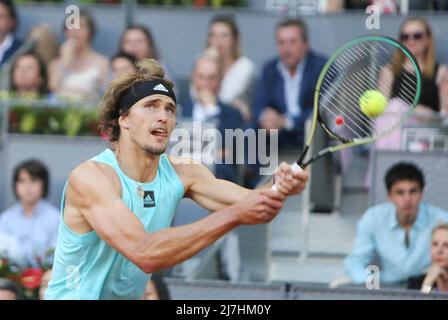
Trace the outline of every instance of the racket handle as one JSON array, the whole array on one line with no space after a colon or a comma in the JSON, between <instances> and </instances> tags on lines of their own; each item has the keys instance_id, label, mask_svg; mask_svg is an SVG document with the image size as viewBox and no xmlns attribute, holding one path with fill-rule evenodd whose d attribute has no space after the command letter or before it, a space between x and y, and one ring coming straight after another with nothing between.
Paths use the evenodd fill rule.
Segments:
<instances>
[{"instance_id":1,"label":"racket handle","mask_svg":"<svg viewBox=\"0 0 448 320\"><path fill-rule=\"evenodd\" d=\"M294 172L298 172L303 171L302 167L296 162L292 164L291 167L292 171Z\"/></svg>"},{"instance_id":2,"label":"racket handle","mask_svg":"<svg viewBox=\"0 0 448 320\"><path fill-rule=\"evenodd\" d=\"M291 168L293 172L298 172L303 171L303 170L300 165L296 162L291 165ZM275 191L279 191L278 190L275 184L273 184L271 188L271 190Z\"/></svg>"}]
</instances>

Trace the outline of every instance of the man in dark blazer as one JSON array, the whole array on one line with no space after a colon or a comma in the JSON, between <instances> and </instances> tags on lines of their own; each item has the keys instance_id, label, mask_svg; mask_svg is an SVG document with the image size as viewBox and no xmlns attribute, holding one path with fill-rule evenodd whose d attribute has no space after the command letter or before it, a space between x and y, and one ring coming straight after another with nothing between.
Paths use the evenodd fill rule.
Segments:
<instances>
[{"instance_id":1,"label":"man in dark blazer","mask_svg":"<svg viewBox=\"0 0 448 320\"><path fill-rule=\"evenodd\" d=\"M180 102L182 118L187 118L192 120L213 123L221 134L223 147L225 142L225 129L244 129L244 121L242 116L238 110L219 101L218 97L222 76L222 66L219 59L218 53L212 50L208 49L196 59L191 78L189 91L189 95ZM225 239L222 246L219 251L219 259L218 263L220 276L221 279L236 281L240 280L241 274L241 261L242 257L240 252L239 237L237 232L231 232ZM223 164L215 164L215 175L217 178L239 183L239 167L233 161L233 164L225 164L223 159ZM219 151L222 157L228 156L230 152L234 161L235 161L236 143L234 138L234 147L231 151L225 148Z\"/></svg>"},{"instance_id":2,"label":"man in dark blazer","mask_svg":"<svg viewBox=\"0 0 448 320\"><path fill-rule=\"evenodd\" d=\"M307 28L303 21L292 19L288 19L277 24L276 35L279 56L269 61L264 65L256 93L256 97L254 109L255 119L258 129L279 129L279 147L291 146L295 148L302 147L304 138L304 123L312 112L315 87L321 70L327 59L309 50Z\"/></svg>"},{"instance_id":3,"label":"man in dark blazer","mask_svg":"<svg viewBox=\"0 0 448 320\"><path fill-rule=\"evenodd\" d=\"M20 47L22 43L14 34L16 28L17 22L17 16L16 11L12 2L8 0L0 0L0 65L1 65L8 61L11 57Z\"/></svg>"},{"instance_id":4,"label":"man in dark blazer","mask_svg":"<svg viewBox=\"0 0 448 320\"><path fill-rule=\"evenodd\" d=\"M242 116L238 110L218 100L217 95L218 95L222 74L221 66L217 55L212 51L207 51L197 58L191 79L190 89L190 93L187 98L181 101L181 116L192 120L213 123L221 134L223 146L225 141L225 129L243 129L244 123ZM234 164L215 164L215 175L216 177L234 182L238 182L238 166ZM229 152L233 154L237 151L224 149L221 151L223 157Z\"/></svg>"}]
</instances>

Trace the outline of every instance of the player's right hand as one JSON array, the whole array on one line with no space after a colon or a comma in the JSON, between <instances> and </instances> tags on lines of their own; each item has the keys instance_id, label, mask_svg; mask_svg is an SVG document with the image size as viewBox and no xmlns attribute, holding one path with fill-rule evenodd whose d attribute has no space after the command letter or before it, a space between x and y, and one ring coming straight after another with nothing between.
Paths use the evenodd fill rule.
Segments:
<instances>
[{"instance_id":1,"label":"player's right hand","mask_svg":"<svg viewBox=\"0 0 448 320\"><path fill-rule=\"evenodd\" d=\"M286 196L279 192L271 190L266 188L267 189L261 189L253 190L249 196L235 205L238 216L239 224L253 224L268 223L278 215L286 198Z\"/></svg>"}]
</instances>

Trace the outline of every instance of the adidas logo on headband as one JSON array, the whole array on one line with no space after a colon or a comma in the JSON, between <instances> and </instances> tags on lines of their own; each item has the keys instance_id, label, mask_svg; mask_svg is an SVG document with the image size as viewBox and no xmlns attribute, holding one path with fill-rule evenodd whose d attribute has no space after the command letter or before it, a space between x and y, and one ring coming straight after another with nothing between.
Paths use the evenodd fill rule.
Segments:
<instances>
[{"instance_id":1,"label":"adidas logo on headband","mask_svg":"<svg viewBox=\"0 0 448 320\"><path fill-rule=\"evenodd\" d=\"M159 84L152 89L155 91L169 92L168 89L167 90L163 84Z\"/></svg>"},{"instance_id":2,"label":"adidas logo on headband","mask_svg":"<svg viewBox=\"0 0 448 320\"><path fill-rule=\"evenodd\" d=\"M138 83L125 90L121 95L118 102L119 108L122 112L126 112L139 100L151 95L157 94L161 94L169 97L173 99L174 103L176 103L176 97L174 92L171 87L167 86L163 84L163 80L156 79L154 80L150 80Z\"/></svg>"}]
</instances>

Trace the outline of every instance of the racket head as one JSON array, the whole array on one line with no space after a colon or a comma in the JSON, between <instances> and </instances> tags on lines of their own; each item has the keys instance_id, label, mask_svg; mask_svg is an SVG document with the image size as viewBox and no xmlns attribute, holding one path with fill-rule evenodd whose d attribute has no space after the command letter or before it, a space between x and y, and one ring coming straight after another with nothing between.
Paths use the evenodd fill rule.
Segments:
<instances>
[{"instance_id":1,"label":"racket head","mask_svg":"<svg viewBox=\"0 0 448 320\"><path fill-rule=\"evenodd\" d=\"M380 36L362 36L348 42L336 50L324 66L320 74L316 87L314 102L313 124L306 143L310 145L318 122L330 137L343 143L329 148L330 152L348 147L372 142L390 133L399 127L407 120L414 110L420 98L421 80L421 73L415 58L405 46L391 38ZM402 73L401 82L398 87L394 89L394 80L397 74L397 70ZM378 112L383 108L384 112Z\"/></svg>"}]
</instances>

